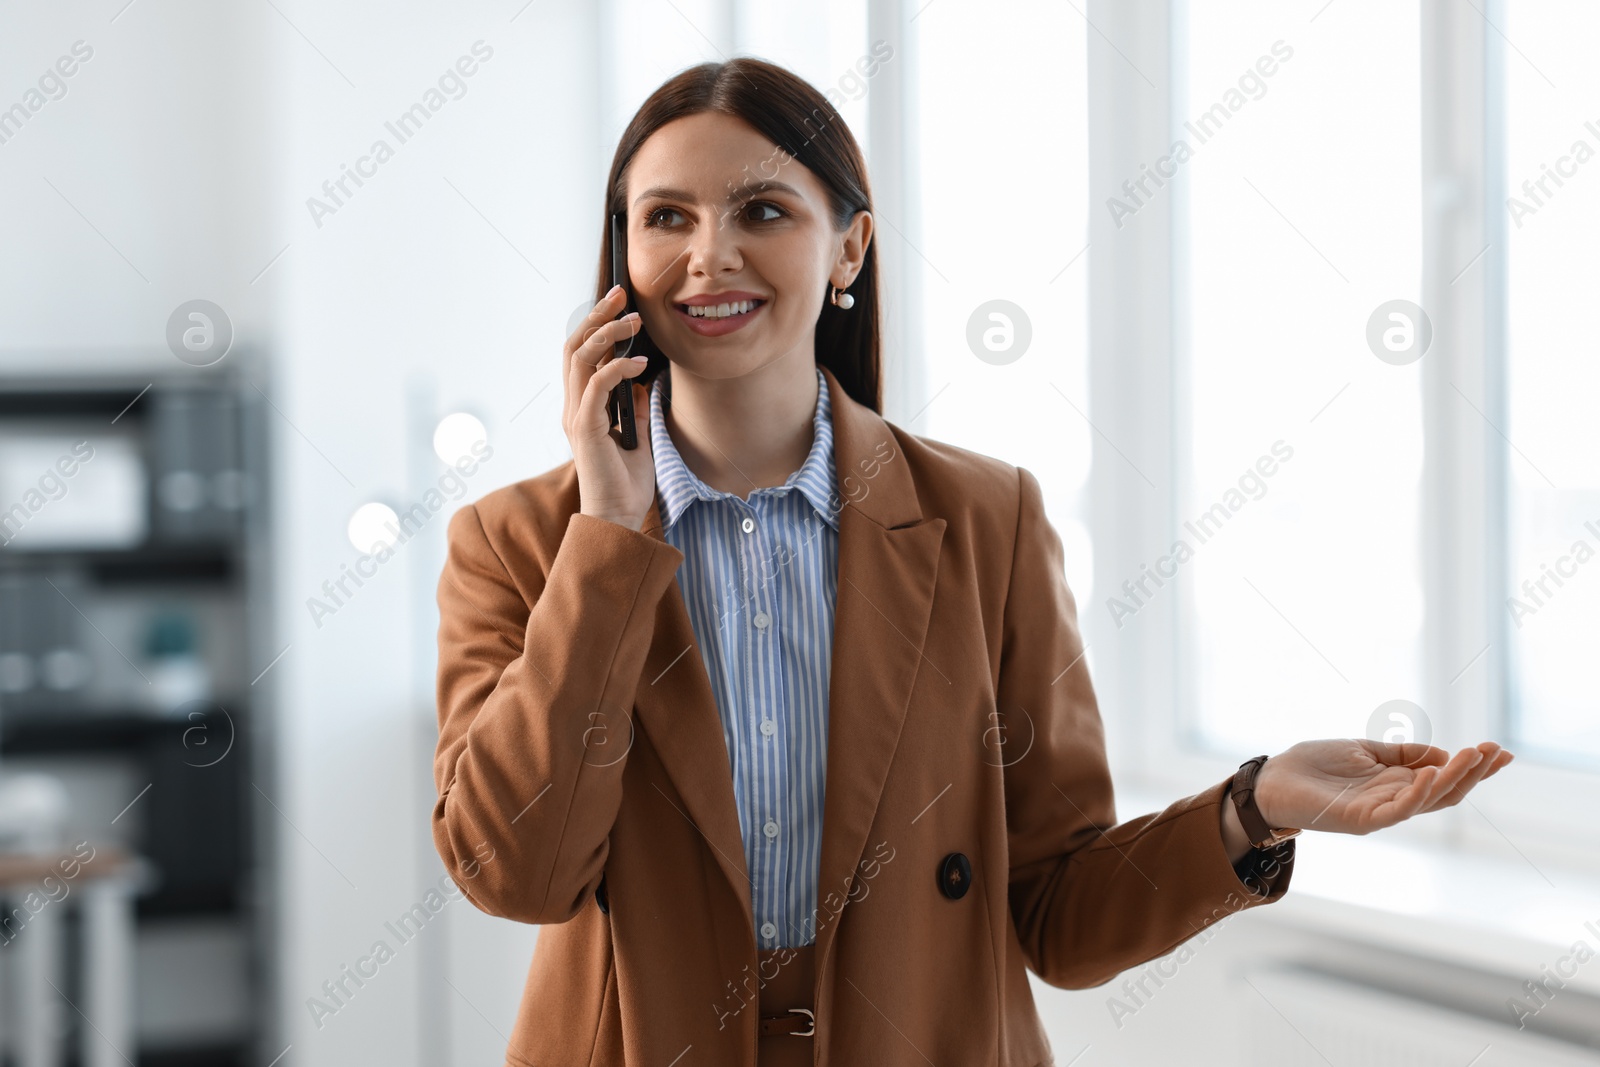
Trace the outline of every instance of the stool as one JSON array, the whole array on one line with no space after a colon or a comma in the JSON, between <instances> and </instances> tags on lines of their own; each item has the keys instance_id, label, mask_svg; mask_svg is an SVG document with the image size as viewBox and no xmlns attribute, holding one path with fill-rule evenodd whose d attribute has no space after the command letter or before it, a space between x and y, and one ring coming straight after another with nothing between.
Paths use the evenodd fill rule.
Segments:
<instances>
[{"instance_id":1,"label":"stool","mask_svg":"<svg viewBox=\"0 0 1600 1067\"><path fill-rule=\"evenodd\" d=\"M132 1002L133 991L134 899L151 877L146 862L101 845L87 861L72 853L0 854L0 933L9 945L14 938L21 981L17 1003L18 1039L13 1061L21 1067L56 1067L65 1062L60 1038L64 991L61 987L61 922L66 908L81 907L84 920L82 1014L88 1023L82 1027L83 1045L77 1060L88 1067L115 1067L135 1060ZM49 900L34 914L21 905L30 893L40 894L47 877L69 888L63 897ZM27 919L18 924L14 909ZM72 877L64 873L78 864Z\"/></svg>"}]
</instances>

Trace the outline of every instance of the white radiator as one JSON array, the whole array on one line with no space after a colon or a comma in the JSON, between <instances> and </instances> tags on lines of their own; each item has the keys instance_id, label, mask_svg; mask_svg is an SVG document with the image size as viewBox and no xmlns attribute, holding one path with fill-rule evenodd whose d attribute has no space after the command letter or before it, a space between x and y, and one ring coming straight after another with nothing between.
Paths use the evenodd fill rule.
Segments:
<instances>
[{"instance_id":1,"label":"white radiator","mask_svg":"<svg viewBox=\"0 0 1600 1067\"><path fill-rule=\"evenodd\" d=\"M1487 1004L1483 1015L1457 1011L1387 990L1307 969L1276 965L1251 969L1237 978L1245 1023L1249 1063L1263 1067L1485 1067L1593 1067L1600 1062L1600 1051L1517 1028L1508 1011L1497 1018Z\"/></svg>"}]
</instances>

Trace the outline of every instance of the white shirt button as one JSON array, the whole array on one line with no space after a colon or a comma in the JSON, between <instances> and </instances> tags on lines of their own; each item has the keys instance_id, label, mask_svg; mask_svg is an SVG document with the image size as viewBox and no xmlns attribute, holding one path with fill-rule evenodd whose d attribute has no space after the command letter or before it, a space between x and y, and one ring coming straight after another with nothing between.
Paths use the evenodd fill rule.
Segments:
<instances>
[{"instance_id":1,"label":"white shirt button","mask_svg":"<svg viewBox=\"0 0 1600 1067\"><path fill-rule=\"evenodd\" d=\"M758 612L753 619L754 625L759 629L764 629L769 625L770 617L764 612Z\"/></svg>"},{"instance_id":2,"label":"white shirt button","mask_svg":"<svg viewBox=\"0 0 1600 1067\"><path fill-rule=\"evenodd\" d=\"M760 724L760 730L763 735L772 736L776 730L776 724L774 720L768 719L763 719Z\"/></svg>"},{"instance_id":3,"label":"white shirt button","mask_svg":"<svg viewBox=\"0 0 1600 1067\"><path fill-rule=\"evenodd\" d=\"M778 825L775 821L769 820L764 825L763 830L767 838L771 839L776 837L779 831Z\"/></svg>"},{"instance_id":4,"label":"white shirt button","mask_svg":"<svg viewBox=\"0 0 1600 1067\"><path fill-rule=\"evenodd\" d=\"M771 940L775 938L777 933L777 927L771 922L765 922L761 928L761 934L764 939Z\"/></svg>"},{"instance_id":5,"label":"white shirt button","mask_svg":"<svg viewBox=\"0 0 1600 1067\"><path fill-rule=\"evenodd\" d=\"M751 518L745 517L742 521L741 526L742 530L747 533L753 532L755 528L755 523Z\"/></svg>"}]
</instances>

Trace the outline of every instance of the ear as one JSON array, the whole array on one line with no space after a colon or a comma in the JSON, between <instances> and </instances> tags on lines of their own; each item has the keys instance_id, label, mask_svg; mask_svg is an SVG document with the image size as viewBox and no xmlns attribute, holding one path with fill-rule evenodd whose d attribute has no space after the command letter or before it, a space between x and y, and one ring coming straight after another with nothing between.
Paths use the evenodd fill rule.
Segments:
<instances>
[{"instance_id":1,"label":"ear","mask_svg":"<svg viewBox=\"0 0 1600 1067\"><path fill-rule=\"evenodd\" d=\"M873 219L870 213L863 210L856 213L849 226L840 236L840 250L830 272L830 278L835 280L831 283L843 289L852 284L860 271L873 233Z\"/></svg>"}]
</instances>

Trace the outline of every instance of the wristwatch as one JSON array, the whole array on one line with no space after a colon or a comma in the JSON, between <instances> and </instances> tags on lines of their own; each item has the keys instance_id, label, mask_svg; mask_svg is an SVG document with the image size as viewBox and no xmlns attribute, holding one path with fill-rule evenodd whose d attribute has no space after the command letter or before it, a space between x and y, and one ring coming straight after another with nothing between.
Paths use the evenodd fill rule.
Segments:
<instances>
[{"instance_id":1,"label":"wristwatch","mask_svg":"<svg viewBox=\"0 0 1600 1067\"><path fill-rule=\"evenodd\" d=\"M1302 831L1297 828L1271 828L1260 812L1255 802L1255 778L1269 757L1262 754L1244 762L1234 777L1231 790L1232 799L1238 813L1241 825L1254 848L1261 849L1272 847L1299 835Z\"/></svg>"}]
</instances>

